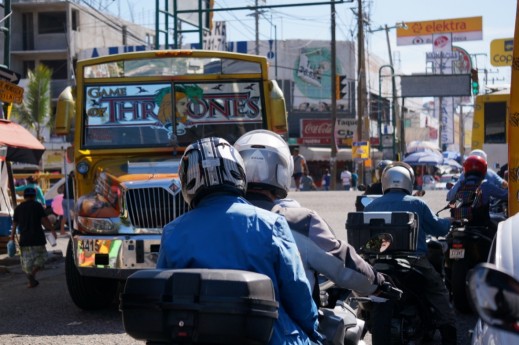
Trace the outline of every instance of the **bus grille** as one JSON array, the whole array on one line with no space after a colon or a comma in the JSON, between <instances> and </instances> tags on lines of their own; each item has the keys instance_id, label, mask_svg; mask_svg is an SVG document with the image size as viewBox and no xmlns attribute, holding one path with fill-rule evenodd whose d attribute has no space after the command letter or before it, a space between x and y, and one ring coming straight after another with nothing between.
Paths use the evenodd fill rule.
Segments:
<instances>
[{"instance_id":1,"label":"bus grille","mask_svg":"<svg viewBox=\"0 0 519 345\"><path fill-rule=\"evenodd\" d=\"M180 192L174 195L163 188L157 187L153 188L130 189L126 191L126 203L129 217L133 227L151 229L162 228L174 219L188 211L188 206L185 202Z\"/></svg>"}]
</instances>

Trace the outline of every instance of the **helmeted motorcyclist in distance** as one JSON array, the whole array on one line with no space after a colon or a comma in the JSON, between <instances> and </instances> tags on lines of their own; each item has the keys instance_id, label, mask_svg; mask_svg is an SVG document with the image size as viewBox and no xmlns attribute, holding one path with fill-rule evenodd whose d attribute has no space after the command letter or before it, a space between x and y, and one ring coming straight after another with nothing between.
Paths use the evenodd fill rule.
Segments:
<instances>
[{"instance_id":1,"label":"helmeted motorcyclist in distance","mask_svg":"<svg viewBox=\"0 0 519 345\"><path fill-rule=\"evenodd\" d=\"M165 226L162 237L157 268L197 268L246 270L265 274L272 280L276 298L279 303L279 316L275 323L270 344L303 345L323 342L323 338L318 331L318 310L312 299L312 292L303 267L293 236L285 219L281 216L254 206L247 202L243 197L247 186L244 163L239 153L225 139L210 137L196 141L186 148L179 167L179 176L184 199L192 209Z\"/></svg>"},{"instance_id":2,"label":"helmeted motorcyclist in distance","mask_svg":"<svg viewBox=\"0 0 519 345\"><path fill-rule=\"evenodd\" d=\"M490 197L502 200L508 200L508 190L497 186L485 178L487 175L487 163L485 159L480 156L472 155L467 158L463 164L463 168L465 177L459 185L455 194L448 196L448 201L453 202L460 199L464 204L458 207L453 209L454 217L457 219L465 218L469 220L469 224L476 225L485 225L492 226L490 220L489 209Z\"/></svg>"},{"instance_id":3,"label":"helmeted motorcyclist in distance","mask_svg":"<svg viewBox=\"0 0 519 345\"><path fill-rule=\"evenodd\" d=\"M504 179L499 176L496 172L491 169L487 169L484 178L489 182L496 186L504 189L508 188L508 182ZM448 201L452 201L457 192L466 175L465 172L462 172L458 180L448 192L446 199ZM468 156L478 156L482 158L487 162L487 155L484 151L479 149L475 149L470 152Z\"/></svg>"},{"instance_id":4,"label":"helmeted motorcyclist in distance","mask_svg":"<svg viewBox=\"0 0 519 345\"><path fill-rule=\"evenodd\" d=\"M384 195L374 200L364 208L364 212L383 211L404 211L416 213L419 221L418 242L416 255L420 258L412 263L413 267L421 272L424 278L423 287L424 295L436 312L436 318L442 338L442 344L456 344L456 321L454 312L449 302L449 294L440 275L427 258L427 252L426 235L439 236L445 236L448 232L452 222L451 218L439 218L433 213L424 201L411 195L413 190L414 180L414 171L408 164L401 162L394 162L384 169L381 180Z\"/></svg>"},{"instance_id":5,"label":"helmeted motorcyclist in distance","mask_svg":"<svg viewBox=\"0 0 519 345\"><path fill-rule=\"evenodd\" d=\"M373 293L384 281L384 277L376 271L356 253L355 249L345 242L338 239L325 221L315 211L302 207L277 205L276 201L286 197L290 186L293 167L289 148L283 138L273 132L265 130L256 130L247 133L240 137L234 145L237 151L243 156L248 183L246 199L256 206L279 213L285 216L291 228L303 261L307 275L313 287L315 287L315 275L321 273L340 287L353 290L360 294L365 295Z\"/></svg>"},{"instance_id":6,"label":"helmeted motorcyclist in distance","mask_svg":"<svg viewBox=\"0 0 519 345\"><path fill-rule=\"evenodd\" d=\"M380 161L379 161L376 167L376 171L375 172L377 181L373 183L366 188L365 195L379 195L383 194L381 180L382 173L385 167L392 163L392 161L390 160L382 160Z\"/></svg>"}]
</instances>

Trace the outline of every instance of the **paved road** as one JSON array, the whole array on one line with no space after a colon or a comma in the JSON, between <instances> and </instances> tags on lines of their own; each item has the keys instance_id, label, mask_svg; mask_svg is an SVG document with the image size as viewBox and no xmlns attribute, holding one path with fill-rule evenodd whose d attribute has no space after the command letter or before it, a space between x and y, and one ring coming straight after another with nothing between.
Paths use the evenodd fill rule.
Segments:
<instances>
[{"instance_id":1,"label":"paved road","mask_svg":"<svg viewBox=\"0 0 519 345\"><path fill-rule=\"evenodd\" d=\"M144 344L126 335L116 304L112 309L94 312L85 312L75 307L68 295L64 274L64 262L60 254L56 254L39 276L40 285L34 289L27 289L25 275L21 272L17 259L6 259L6 255L0 255L0 265L8 265L8 273L0 272L0 344L43 344L75 344L79 345L104 344ZM334 192L292 192L289 196L297 199L304 205L318 211L330 224L341 238L345 237L344 225L347 213L354 210L355 197L359 192L332 191ZM466 333L475 324L475 317L459 315L458 324L462 338L459 344L464 345L469 344ZM429 192L423 197L433 210L440 210L444 205L444 191ZM51 248L65 253L67 238L59 238L57 248Z\"/></svg>"}]
</instances>

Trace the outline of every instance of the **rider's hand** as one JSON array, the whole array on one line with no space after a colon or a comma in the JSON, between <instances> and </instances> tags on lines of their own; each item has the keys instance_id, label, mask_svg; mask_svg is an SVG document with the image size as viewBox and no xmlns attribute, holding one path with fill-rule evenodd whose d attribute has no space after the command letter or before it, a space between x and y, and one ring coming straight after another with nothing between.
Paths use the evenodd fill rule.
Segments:
<instances>
[{"instance_id":1,"label":"rider's hand","mask_svg":"<svg viewBox=\"0 0 519 345\"><path fill-rule=\"evenodd\" d=\"M379 285L378 287L376 291L375 290L375 295L386 298L391 299L397 300L401 299L403 291L399 289L394 286L391 282L387 281L386 281Z\"/></svg>"}]
</instances>

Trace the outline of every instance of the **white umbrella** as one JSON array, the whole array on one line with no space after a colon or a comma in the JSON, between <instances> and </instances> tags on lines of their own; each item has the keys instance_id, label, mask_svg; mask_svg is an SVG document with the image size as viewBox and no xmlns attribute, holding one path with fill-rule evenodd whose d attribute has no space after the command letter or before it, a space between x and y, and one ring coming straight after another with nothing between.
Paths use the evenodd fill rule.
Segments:
<instances>
[{"instance_id":1,"label":"white umbrella","mask_svg":"<svg viewBox=\"0 0 519 345\"><path fill-rule=\"evenodd\" d=\"M435 152L440 152L440 148L434 143L426 141L411 141L408 145L407 143L406 149L407 153L422 152L432 151Z\"/></svg>"}]
</instances>

